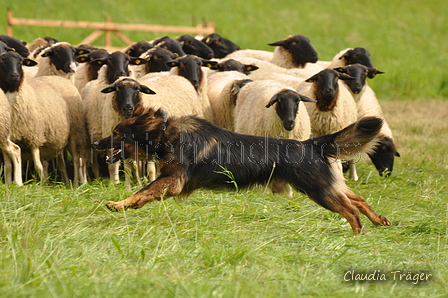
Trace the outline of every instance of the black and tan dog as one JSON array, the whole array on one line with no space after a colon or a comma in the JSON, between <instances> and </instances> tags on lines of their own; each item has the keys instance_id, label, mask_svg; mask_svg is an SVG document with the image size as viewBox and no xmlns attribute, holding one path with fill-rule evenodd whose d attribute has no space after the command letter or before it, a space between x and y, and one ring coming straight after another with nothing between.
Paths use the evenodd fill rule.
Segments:
<instances>
[{"instance_id":1,"label":"black and tan dog","mask_svg":"<svg viewBox=\"0 0 448 298\"><path fill-rule=\"evenodd\" d=\"M358 212L364 213L376 225L391 225L390 221L381 215L377 215L361 196L354 194L347 186L342 175L332 161L336 158L348 158L371 150L376 145L376 137L382 125L382 120L374 117L364 118L337 133L326 135L300 142L292 140L261 137L234 133L195 116L170 117L162 110L145 109L141 108L136 110L136 116L126 120L117 125L110 136L95 143L97 150L114 149L112 156L107 159L109 163L129 158L159 159L161 175L155 180L123 201L106 203L110 210L120 210L130 208L139 208L149 202L173 196L187 196L199 188L215 189L219 188L234 189L235 185L229 181L229 177L223 174L223 168L232 173L234 182L240 188L260 184L273 183L273 189L281 189L287 184L304 193L318 204L345 217L350 224L355 234L360 233L362 226Z\"/></svg>"}]
</instances>

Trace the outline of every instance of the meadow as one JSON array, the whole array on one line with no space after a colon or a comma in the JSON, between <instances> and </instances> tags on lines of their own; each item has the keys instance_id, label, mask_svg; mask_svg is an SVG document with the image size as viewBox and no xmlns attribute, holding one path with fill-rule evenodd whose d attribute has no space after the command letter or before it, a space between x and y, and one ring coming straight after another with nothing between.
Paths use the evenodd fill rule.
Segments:
<instances>
[{"instance_id":1,"label":"meadow","mask_svg":"<svg viewBox=\"0 0 448 298\"><path fill-rule=\"evenodd\" d=\"M21 188L0 183L0 297L374 297L445 297L448 290L448 190L448 74L444 68L448 59L448 44L444 38L448 25L444 18L448 11L448 4L442 1L371 1L352 1L341 6L341 1L235 1L199 1L177 2L169 0L159 3L128 1L93 1L87 4L68 1L5 1L0 12L0 33L6 33L6 8L10 7L16 17L100 21L109 14L114 22L177 25L189 25L204 18L216 24L218 32L245 48L271 50L267 43L282 39L291 34L307 35L323 60L329 60L343 48L360 46L369 49L375 66L386 73L370 81L382 104L387 119L393 131L401 158L397 158L393 174L388 178L380 177L367 157L358 164L359 181L347 183L356 193L362 195L375 210L392 221L391 227L374 227L363 215L364 233L354 237L346 220L318 206L302 194L295 193L293 198L263 193L263 188L235 192L197 191L184 201L171 199L146 205L143 209L112 213L104 207L105 201L125 199L130 193L123 185L113 186L105 179L74 188L52 182L42 185L32 180ZM38 36L52 36L75 44L88 35L90 31L17 26L14 36L30 42ZM128 32L133 40L151 39L157 35ZM366 276L374 280L357 282L356 277Z\"/></svg>"}]
</instances>

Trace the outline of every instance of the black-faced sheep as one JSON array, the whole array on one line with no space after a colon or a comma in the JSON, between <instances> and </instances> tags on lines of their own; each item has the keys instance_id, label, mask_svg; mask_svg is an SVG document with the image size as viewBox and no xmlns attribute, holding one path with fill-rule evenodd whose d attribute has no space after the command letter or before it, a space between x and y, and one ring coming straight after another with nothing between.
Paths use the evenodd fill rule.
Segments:
<instances>
[{"instance_id":1,"label":"black-faced sheep","mask_svg":"<svg viewBox=\"0 0 448 298\"><path fill-rule=\"evenodd\" d=\"M301 94L307 96L312 99L316 100L316 103L305 103L310 119L312 136L315 137L336 132L344 128L353 123L357 120L357 109L356 104L351 94L342 83L342 80L352 80L355 79L345 74L340 73L332 69L325 69L308 79L298 86L297 91ZM349 161L350 167L350 178L355 181L359 178L356 173L355 161L359 157L355 157ZM338 166L342 172L342 167L341 163L338 159Z\"/></svg>"},{"instance_id":2,"label":"black-faced sheep","mask_svg":"<svg viewBox=\"0 0 448 298\"><path fill-rule=\"evenodd\" d=\"M169 50L179 57L187 55L186 54L182 48L182 44L178 41L169 37L170 36L164 36L166 37L158 38L153 41L154 47L161 47Z\"/></svg>"},{"instance_id":3,"label":"black-faced sheep","mask_svg":"<svg viewBox=\"0 0 448 298\"><path fill-rule=\"evenodd\" d=\"M13 37L6 35L0 35L0 41L2 41L15 51L21 55L22 57L27 58L30 54L30 52L26 46L26 42L20 40L14 37Z\"/></svg>"},{"instance_id":4,"label":"black-faced sheep","mask_svg":"<svg viewBox=\"0 0 448 298\"><path fill-rule=\"evenodd\" d=\"M75 75L74 83L77 89L81 92L81 91L87 83L98 78L98 72L100 68L101 68L103 64L99 64L93 61L107 57L109 54L107 50L103 49L96 49L92 50L85 54L79 55L76 57L76 61L81 64L77 68Z\"/></svg>"},{"instance_id":5,"label":"black-faced sheep","mask_svg":"<svg viewBox=\"0 0 448 298\"><path fill-rule=\"evenodd\" d=\"M131 57L135 57L135 58L139 57L144 53L153 48L154 46L151 42L147 41L141 41L134 43L125 49L124 52L130 56Z\"/></svg>"},{"instance_id":6,"label":"black-faced sheep","mask_svg":"<svg viewBox=\"0 0 448 298\"><path fill-rule=\"evenodd\" d=\"M40 77L29 81L29 83L25 80L22 65L32 65L37 63L29 59L25 59L15 52L8 52L0 55L0 86L5 93L11 106L11 122L15 124L11 128L11 140L22 147L22 152L26 151L30 151L37 172L41 179L45 179L44 167L41 160L50 159L57 157L67 145L70 134L70 115L68 106L64 98L66 90L67 80L63 78L52 76ZM64 80L62 84L57 80ZM73 85L74 90L79 94Z\"/></svg>"},{"instance_id":7,"label":"black-faced sheep","mask_svg":"<svg viewBox=\"0 0 448 298\"><path fill-rule=\"evenodd\" d=\"M223 37L216 33L213 33L208 35L201 39L201 41L208 45L213 51L214 55L214 58L223 58L227 56L229 54L235 51L240 50L240 47L228 39Z\"/></svg>"},{"instance_id":8,"label":"black-faced sheep","mask_svg":"<svg viewBox=\"0 0 448 298\"><path fill-rule=\"evenodd\" d=\"M332 61L318 61L317 64L325 68L332 68L341 67L349 65L358 63L366 66L370 68L374 68L373 64L370 58L370 53L364 48L358 47L356 48L347 48L342 50L333 57Z\"/></svg>"},{"instance_id":9,"label":"black-faced sheep","mask_svg":"<svg viewBox=\"0 0 448 298\"><path fill-rule=\"evenodd\" d=\"M139 78L149 73L152 73L168 71L172 68L165 63L175 59L179 57L167 49L160 47L155 47L142 54L141 57L143 59L141 64L137 65L133 65L129 67L131 67L132 77Z\"/></svg>"},{"instance_id":10,"label":"black-faced sheep","mask_svg":"<svg viewBox=\"0 0 448 298\"><path fill-rule=\"evenodd\" d=\"M336 70L347 74L355 78L355 80L345 81L345 83L351 92L357 104L358 112L358 119L365 116L376 116L384 119L382 110L375 93L367 83L365 78L373 78L378 74L384 73L375 68L371 68L360 64L354 64L343 67L336 68ZM379 144L375 147L375 151L369 154L369 156L381 176L383 175L388 176L391 174L393 169L395 156L399 157L400 155L397 151L392 133L387 121L383 119L384 120L382 128L379 134Z\"/></svg>"},{"instance_id":11,"label":"black-faced sheep","mask_svg":"<svg viewBox=\"0 0 448 298\"><path fill-rule=\"evenodd\" d=\"M259 68L259 67L253 64L244 64L239 61L232 59L226 59L211 67L210 69L220 71L218 72L229 71L237 71L245 74L248 75Z\"/></svg>"},{"instance_id":12,"label":"black-faced sheep","mask_svg":"<svg viewBox=\"0 0 448 298\"><path fill-rule=\"evenodd\" d=\"M212 49L206 44L190 35L183 35L176 38L182 45L182 48L186 55L195 55L204 59L210 59L214 57L214 54Z\"/></svg>"}]
</instances>

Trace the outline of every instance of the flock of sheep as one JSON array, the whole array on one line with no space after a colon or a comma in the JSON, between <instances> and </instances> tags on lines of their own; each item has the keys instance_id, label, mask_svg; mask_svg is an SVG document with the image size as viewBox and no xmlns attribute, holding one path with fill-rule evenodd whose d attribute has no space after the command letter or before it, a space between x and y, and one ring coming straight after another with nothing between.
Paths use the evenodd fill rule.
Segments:
<instances>
[{"instance_id":1,"label":"flock of sheep","mask_svg":"<svg viewBox=\"0 0 448 298\"><path fill-rule=\"evenodd\" d=\"M367 50L363 48L347 48L336 54L332 61L321 61L307 36L297 35L268 44L276 48L272 51L242 49L226 38L214 33L201 38L185 35L173 39L167 36L150 41L140 41L120 51L111 52L88 45L76 46L47 37L39 38L28 44L9 36L0 36L0 147L3 153L5 182L23 185L22 160L33 161L36 176L46 180L50 164L55 164L64 183L78 185L102 176L101 167L104 156L90 148L92 143L111 134L115 125L132 115L137 106L162 108L171 115L179 116L195 114L230 130L245 134L302 140L338 131L364 116L383 116L379 102L365 79L383 73L374 67ZM389 126L385 121L376 150L370 157L381 175L390 175L397 152ZM142 172L134 162L125 162L126 186L131 186L130 172L138 179ZM107 166L111 181L119 182L119 163ZM352 180L357 180L356 168L357 156L347 162ZM155 180L156 170L154 163L149 163L149 177ZM66 166L69 159L73 166ZM342 161L338 161L342 171Z\"/></svg>"}]
</instances>

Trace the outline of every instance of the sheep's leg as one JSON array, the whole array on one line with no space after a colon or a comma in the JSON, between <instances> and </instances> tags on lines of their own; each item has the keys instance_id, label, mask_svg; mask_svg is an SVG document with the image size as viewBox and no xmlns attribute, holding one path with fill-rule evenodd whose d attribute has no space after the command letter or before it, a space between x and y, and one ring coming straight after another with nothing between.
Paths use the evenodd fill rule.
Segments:
<instances>
[{"instance_id":1,"label":"sheep's leg","mask_svg":"<svg viewBox=\"0 0 448 298\"><path fill-rule=\"evenodd\" d=\"M156 167L155 162L151 161L147 163L147 174L150 180L150 181L154 181L156 178Z\"/></svg>"},{"instance_id":2,"label":"sheep's leg","mask_svg":"<svg viewBox=\"0 0 448 298\"><path fill-rule=\"evenodd\" d=\"M58 162L58 168L59 170L61 175L61 179L64 184L69 185L70 181L67 173L67 169L65 161L64 152L62 151L60 151L57 156Z\"/></svg>"},{"instance_id":3,"label":"sheep's leg","mask_svg":"<svg viewBox=\"0 0 448 298\"><path fill-rule=\"evenodd\" d=\"M38 175L40 180L42 181L46 178L44 175L44 170L40 157L40 151L38 147L34 146L32 146L31 149L31 153L34 164L34 166L35 170Z\"/></svg>"},{"instance_id":4,"label":"sheep's leg","mask_svg":"<svg viewBox=\"0 0 448 298\"><path fill-rule=\"evenodd\" d=\"M356 167L356 162L350 159L349 164L350 180L354 181L358 181L359 178L358 177Z\"/></svg>"},{"instance_id":5,"label":"sheep's leg","mask_svg":"<svg viewBox=\"0 0 448 298\"><path fill-rule=\"evenodd\" d=\"M8 153L4 150L2 150L3 155L4 169L5 183L8 184L12 183L12 178L13 168L11 160Z\"/></svg>"},{"instance_id":6,"label":"sheep's leg","mask_svg":"<svg viewBox=\"0 0 448 298\"><path fill-rule=\"evenodd\" d=\"M12 160L14 167L14 179L15 183L19 186L23 186L22 173L22 167L21 150L19 146L14 143L10 141L9 142L9 143L7 147L6 146L6 151Z\"/></svg>"},{"instance_id":7,"label":"sheep's leg","mask_svg":"<svg viewBox=\"0 0 448 298\"><path fill-rule=\"evenodd\" d=\"M124 161L125 173L125 177L126 187L129 191L131 188L131 187L132 174L134 174L134 178L135 178L138 185L140 188L142 185L140 180L140 176L137 162L130 160L126 160Z\"/></svg>"},{"instance_id":8,"label":"sheep's leg","mask_svg":"<svg viewBox=\"0 0 448 298\"><path fill-rule=\"evenodd\" d=\"M118 161L117 163L111 164L108 165L108 166L110 181L116 184L118 184L120 183L119 176L119 170L120 164Z\"/></svg>"},{"instance_id":9,"label":"sheep's leg","mask_svg":"<svg viewBox=\"0 0 448 298\"><path fill-rule=\"evenodd\" d=\"M124 200L117 202L110 201L106 203L107 208L113 211L117 211L125 209L131 208L135 209L140 208L147 203L151 202L155 200L162 200L169 197L178 195L182 191L183 185L183 179L177 177L169 176L167 177L159 178L154 181L145 187Z\"/></svg>"},{"instance_id":10,"label":"sheep's leg","mask_svg":"<svg viewBox=\"0 0 448 298\"><path fill-rule=\"evenodd\" d=\"M98 161L98 155L96 151L92 149L91 150L91 155L92 169L95 180L96 179L100 178L100 169Z\"/></svg>"}]
</instances>

